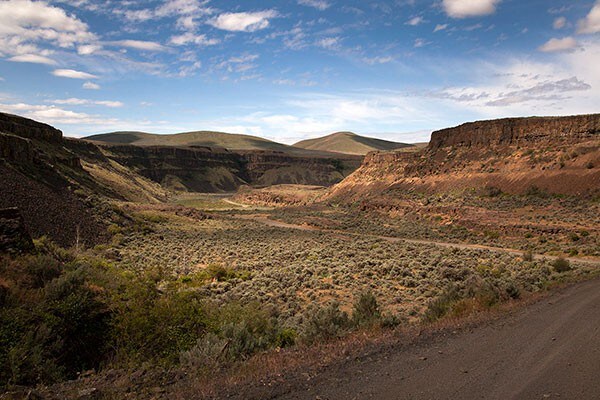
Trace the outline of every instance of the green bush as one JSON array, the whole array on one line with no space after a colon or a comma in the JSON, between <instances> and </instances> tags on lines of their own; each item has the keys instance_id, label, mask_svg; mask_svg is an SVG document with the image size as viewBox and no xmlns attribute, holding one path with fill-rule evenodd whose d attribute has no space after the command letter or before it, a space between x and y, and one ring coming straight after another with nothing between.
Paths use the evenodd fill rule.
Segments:
<instances>
[{"instance_id":1,"label":"green bush","mask_svg":"<svg viewBox=\"0 0 600 400\"><path fill-rule=\"evenodd\" d=\"M453 306L461 297L455 287L449 287L439 296L430 302L424 314L423 319L427 322L433 322L443 317L449 313Z\"/></svg>"},{"instance_id":2,"label":"green bush","mask_svg":"<svg viewBox=\"0 0 600 400\"><path fill-rule=\"evenodd\" d=\"M562 273L570 271L572 269L569 261L562 257L560 257L553 261L552 265L554 269L557 273Z\"/></svg>"},{"instance_id":3,"label":"green bush","mask_svg":"<svg viewBox=\"0 0 600 400\"><path fill-rule=\"evenodd\" d=\"M4 267L0 269L0 275L9 281L6 291L6 298L0 309L0 387L9 384L33 384L41 382L52 382L75 377L77 372L98 367L108 351L110 340L110 310L103 295L92 283L91 265L82 260L66 263L62 263L48 253L12 259L2 259Z\"/></svg>"},{"instance_id":4,"label":"green bush","mask_svg":"<svg viewBox=\"0 0 600 400\"><path fill-rule=\"evenodd\" d=\"M376 299L372 292L368 291L360 294L359 298L355 302L353 306L352 320L352 324L357 327L366 326L371 326L380 321L381 319L381 313Z\"/></svg>"},{"instance_id":5,"label":"green bush","mask_svg":"<svg viewBox=\"0 0 600 400\"><path fill-rule=\"evenodd\" d=\"M302 335L303 340L308 343L313 343L320 340L328 340L342 336L343 333L347 332L350 326L350 321L346 312L341 311L337 302L330 302L327 306L318 308L310 313L307 320L304 325Z\"/></svg>"}]
</instances>

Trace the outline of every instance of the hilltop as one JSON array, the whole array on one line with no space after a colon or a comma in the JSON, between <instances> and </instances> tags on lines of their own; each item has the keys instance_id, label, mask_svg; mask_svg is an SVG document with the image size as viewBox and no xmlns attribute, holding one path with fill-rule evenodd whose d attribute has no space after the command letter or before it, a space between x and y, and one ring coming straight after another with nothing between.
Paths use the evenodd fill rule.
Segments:
<instances>
[{"instance_id":1,"label":"hilltop","mask_svg":"<svg viewBox=\"0 0 600 400\"><path fill-rule=\"evenodd\" d=\"M323 137L301 141L293 145L295 147L312 150L349 154L358 155L365 155L371 151L392 150L411 147L413 145L357 135L352 132L338 132Z\"/></svg>"},{"instance_id":2,"label":"hilltop","mask_svg":"<svg viewBox=\"0 0 600 400\"><path fill-rule=\"evenodd\" d=\"M123 144L147 147L150 146L173 147L199 147L222 148L237 151L252 151L256 150L265 151L277 151L292 154L311 155L316 153L299 148L290 146L272 141L267 139L255 136L240 134L210 131L197 131L172 134L159 134L143 132L127 131L94 135L86 137L83 139L97 143L116 144Z\"/></svg>"}]
</instances>

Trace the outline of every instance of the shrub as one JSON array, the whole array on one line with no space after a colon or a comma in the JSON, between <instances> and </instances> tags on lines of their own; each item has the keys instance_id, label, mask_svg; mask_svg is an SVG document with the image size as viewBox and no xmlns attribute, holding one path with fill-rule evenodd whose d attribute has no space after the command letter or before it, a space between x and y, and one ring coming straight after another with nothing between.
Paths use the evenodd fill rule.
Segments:
<instances>
[{"instance_id":1,"label":"shrub","mask_svg":"<svg viewBox=\"0 0 600 400\"><path fill-rule=\"evenodd\" d=\"M532 262L534 260L534 256L532 251L531 250L527 250L529 251L524 252L522 257L524 261L528 262Z\"/></svg>"},{"instance_id":2,"label":"shrub","mask_svg":"<svg viewBox=\"0 0 600 400\"><path fill-rule=\"evenodd\" d=\"M181 351L191 348L204 333L209 322L208 314L199 296L190 292L169 291L161 294L155 277L147 276L139 281L128 281L122 300L115 304L116 310L114 321L115 339L119 358L122 362L131 361L137 362L146 361L152 361L172 363L178 359Z\"/></svg>"},{"instance_id":3,"label":"shrub","mask_svg":"<svg viewBox=\"0 0 600 400\"><path fill-rule=\"evenodd\" d=\"M454 304L460 299L460 295L455 287L449 287L438 297L430 302L424 314L423 319L427 322L433 322L443 317L448 314Z\"/></svg>"},{"instance_id":4,"label":"shrub","mask_svg":"<svg viewBox=\"0 0 600 400\"><path fill-rule=\"evenodd\" d=\"M353 325L358 327L363 326L370 326L381 320L381 315L378 303L374 295L369 291L360 294L358 300L353 304L352 323Z\"/></svg>"},{"instance_id":5,"label":"shrub","mask_svg":"<svg viewBox=\"0 0 600 400\"><path fill-rule=\"evenodd\" d=\"M310 313L306 322L304 325L302 335L303 340L310 343L320 340L328 340L339 337L348 330L350 326L350 322L347 314L339 309L339 303L332 302L324 307L320 307Z\"/></svg>"},{"instance_id":6,"label":"shrub","mask_svg":"<svg viewBox=\"0 0 600 400\"><path fill-rule=\"evenodd\" d=\"M563 273L571 270L571 266L569 261L562 257L558 257L552 264L552 265L554 269L557 273Z\"/></svg>"},{"instance_id":7,"label":"shrub","mask_svg":"<svg viewBox=\"0 0 600 400\"><path fill-rule=\"evenodd\" d=\"M62 264L54 256L41 254L10 259L1 273L12 280L12 285L7 287L6 299L0 310L0 386L8 384L22 384L49 383L68 378L74 378L77 372L98 367L107 354L111 338L110 323L111 313L105 298L93 283L95 272L95 266L82 260ZM11 274L11 269L21 267L19 276Z\"/></svg>"}]
</instances>

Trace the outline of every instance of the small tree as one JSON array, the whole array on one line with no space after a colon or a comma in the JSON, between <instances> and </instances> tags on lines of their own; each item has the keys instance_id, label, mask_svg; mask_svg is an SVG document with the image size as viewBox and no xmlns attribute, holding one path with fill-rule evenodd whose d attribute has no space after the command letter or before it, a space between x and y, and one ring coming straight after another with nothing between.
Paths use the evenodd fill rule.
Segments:
<instances>
[{"instance_id":1,"label":"small tree","mask_svg":"<svg viewBox=\"0 0 600 400\"><path fill-rule=\"evenodd\" d=\"M558 257L553 263L554 270L559 273L561 273L566 272L571 270L571 266L569 261L562 257Z\"/></svg>"},{"instance_id":2,"label":"small tree","mask_svg":"<svg viewBox=\"0 0 600 400\"><path fill-rule=\"evenodd\" d=\"M374 324L381 319L381 313L376 299L372 292L369 291L363 292L355 302L353 307L352 320L354 326L369 326Z\"/></svg>"}]
</instances>

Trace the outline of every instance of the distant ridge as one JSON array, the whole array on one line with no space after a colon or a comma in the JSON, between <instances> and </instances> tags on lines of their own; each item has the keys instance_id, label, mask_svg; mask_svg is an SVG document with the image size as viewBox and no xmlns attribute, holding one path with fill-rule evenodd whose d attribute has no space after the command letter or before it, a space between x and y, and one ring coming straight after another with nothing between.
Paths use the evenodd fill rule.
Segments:
<instances>
[{"instance_id":1,"label":"distant ridge","mask_svg":"<svg viewBox=\"0 0 600 400\"><path fill-rule=\"evenodd\" d=\"M292 145L295 147L311 150L332 152L355 155L365 155L371 151L394 150L413 146L413 145L395 142L379 139L361 136L351 132L338 132L330 135L314 139L304 140Z\"/></svg>"},{"instance_id":2,"label":"distant ridge","mask_svg":"<svg viewBox=\"0 0 600 400\"><path fill-rule=\"evenodd\" d=\"M200 146L226 148L232 150L265 150L289 152L296 149L289 146L258 137L254 136L210 131L198 131L173 134L156 134L143 132L127 131L115 132L90 136L83 139L90 141L114 144L127 144L139 146L174 146L181 147Z\"/></svg>"}]
</instances>

